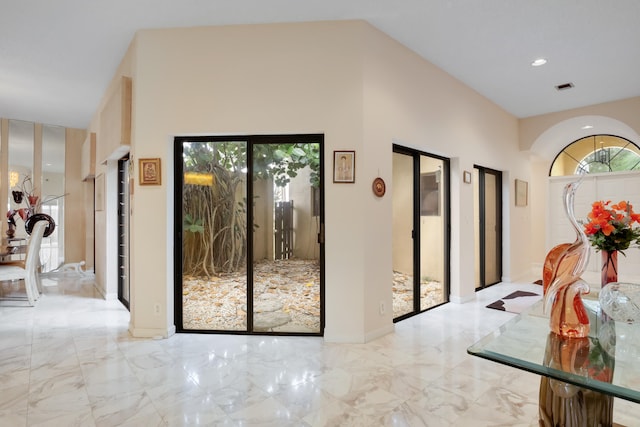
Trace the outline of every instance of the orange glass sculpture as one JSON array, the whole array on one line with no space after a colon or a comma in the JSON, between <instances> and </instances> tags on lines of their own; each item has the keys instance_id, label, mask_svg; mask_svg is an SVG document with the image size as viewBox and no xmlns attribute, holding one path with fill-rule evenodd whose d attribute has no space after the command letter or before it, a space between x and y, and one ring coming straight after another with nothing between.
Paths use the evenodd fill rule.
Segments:
<instances>
[{"instance_id":1,"label":"orange glass sculpture","mask_svg":"<svg viewBox=\"0 0 640 427\"><path fill-rule=\"evenodd\" d=\"M563 196L565 212L576 233L576 240L572 243L563 243L552 248L546 256L543 269L544 308L547 312L550 306L550 325L551 331L563 337L571 337L580 338L588 336L589 330L589 320L580 295L589 293L589 286L580 277L585 270L589 259L589 242L581 226L577 223L574 213L574 203L575 193L582 180L578 180L565 186Z\"/></svg>"}]
</instances>

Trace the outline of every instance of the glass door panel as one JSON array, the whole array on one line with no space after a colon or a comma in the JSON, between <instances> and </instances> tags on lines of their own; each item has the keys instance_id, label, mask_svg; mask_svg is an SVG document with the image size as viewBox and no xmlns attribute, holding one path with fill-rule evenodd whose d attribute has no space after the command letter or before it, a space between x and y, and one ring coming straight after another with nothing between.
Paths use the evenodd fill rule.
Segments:
<instances>
[{"instance_id":1,"label":"glass door panel","mask_svg":"<svg viewBox=\"0 0 640 427\"><path fill-rule=\"evenodd\" d=\"M446 178L443 172L443 161L439 159L421 155L420 160L420 278L419 282L420 302L419 309L422 311L440 304L446 301L446 296L444 288L445 278L445 216L443 207L445 203L444 187L446 188L444 180Z\"/></svg>"},{"instance_id":2,"label":"glass door panel","mask_svg":"<svg viewBox=\"0 0 640 427\"><path fill-rule=\"evenodd\" d=\"M412 313L414 309L414 241L413 237L414 223L414 170L413 166L414 160L412 156L403 153L393 152L393 167L392 177L393 181L392 204L393 266L393 317L397 318Z\"/></svg>"},{"instance_id":3,"label":"glass door panel","mask_svg":"<svg viewBox=\"0 0 640 427\"><path fill-rule=\"evenodd\" d=\"M253 291L253 332L321 333L320 243L318 237L320 233L319 178L319 162L313 161L319 155L320 143L288 143L284 137L282 141L252 145L253 169L252 189L253 211L252 279Z\"/></svg>"},{"instance_id":4,"label":"glass door panel","mask_svg":"<svg viewBox=\"0 0 640 427\"><path fill-rule=\"evenodd\" d=\"M211 331L249 333L321 334L324 328L322 265L323 261L322 210L322 135L269 136L176 138L176 176L181 178L176 191L176 238L181 242L176 251L176 325L179 331Z\"/></svg>"},{"instance_id":5,"label":"glass door panel","mask_svg":"<svg viewBox=\"0 0 640 427\"><path fill-rule=\"evenodd\" d=\"M183 175L182 212L182 328L188 330L246 331L247 327L247 276L246 272L247 242L246 178L247 174L247 143L243 141L186 141L182 143Z\"/></svg>"},{"instance_id":6,"label":"glass door panel","mask_svg":"<svg viewBox=\"0 0 640 427\"><path fill-rule=\"evenodd\" d=\"M448 183L448 160L425 154L409 148L393 145L393 160L392 224L393 236L393 309L394 321L400 320L441 304L447 302L449 274L448 237L449 210Z\"/></svg>"}]
</instances>

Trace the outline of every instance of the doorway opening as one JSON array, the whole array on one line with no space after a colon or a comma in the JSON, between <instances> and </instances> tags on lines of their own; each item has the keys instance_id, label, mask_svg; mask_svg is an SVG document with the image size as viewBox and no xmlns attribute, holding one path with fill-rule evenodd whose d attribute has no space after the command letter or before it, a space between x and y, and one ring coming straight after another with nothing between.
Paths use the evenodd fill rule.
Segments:
<instances>
[{"instance_id":1,"label":"doorway opening","mask_svg":"<svg viewBox=\"0 0 640 427\"><path fill-rule=\"evenodd\" d=\"M130 246L129 242L130 228L129 214L130 210L130 160L128 155L118 161L118 207L117 211L118 219L118 228L117 226L118 237L117 241L118 247L118 298L127 309L130 310L130 275L129 250Z\"/></svg>"},{"instance_id":2,"label":"doorway opening","mask_svg":"<svg viewBox=\"0 0 640 427\"><path fill-rule=\"evenodd\" d=\"M324 328L324 245L322 233L324 219L322 178L323 174L323 135L306 135L179 137L175 138L175 272L176 328L178 332L206 332L248 334L322 335Z\"/></svg>"},{"instance_id":3,"label":"doorway opening","mask_svg":"<svg viewBox=\"0 0 640 427\"><path fill-rule=\"evenodd\" d=\"M393 197L392 201L393 217L393 314L395 322L448 302L450 275L450 258L449 254L450 234L450 208L449 159L433 155L397 145L393 145Z\"/></svg>"},{"instance_id":4,"label":"doorway opening","mask_svg":"<svg viewBox=\"0 0 640 427\"><path fill-rule=\"evenodd\" d=\"M502 172L476 165L474 165L474 198L475 238L475 286L477 290L498 283L502 280Z\"/></svg>"}]
</instances>

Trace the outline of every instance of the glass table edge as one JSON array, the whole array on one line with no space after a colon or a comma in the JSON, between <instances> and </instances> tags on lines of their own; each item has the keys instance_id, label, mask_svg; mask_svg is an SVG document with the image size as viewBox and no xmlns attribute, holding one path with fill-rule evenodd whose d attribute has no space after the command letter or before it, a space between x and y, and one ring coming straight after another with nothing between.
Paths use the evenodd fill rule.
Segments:
<instances>
[{"instance_id":1,"label":"glass table edge","mask_svg":"<svg viewBox=\"0 0 640 427\"><path fill-rule=\"evenodd\" d=\"M613 384L587 378L575 376L562 371L528 362L524 361L517 361L511 358L503 356L499 354L487 351L474 351L472 347L467 348L467 353L474 356L532 373L568 383L580 387L589 389L604 394L616 397L636 403L640 403L640 393L631 391L622 387Z\"/></svg>"},{"instance_id":2,"label":"glass table edge","mask_svg":"<svg viewBox=\"0 0 640 427\"><path fill-rule=\"evenodd\" d=\"M574 375L566 372L523 360L517 359L487 350L483 348L488 342L504 333L510 326L519 322L528 317L539 317L544 318L544 316L538 316L534 314L535 310L540 308L542 301L539 301L531 307L503 324L498 328L467 348L467 354L536 374L572 384L578 386L640 404L640 391L631 390L614 384Z\"/></svg>"}]
</instances>

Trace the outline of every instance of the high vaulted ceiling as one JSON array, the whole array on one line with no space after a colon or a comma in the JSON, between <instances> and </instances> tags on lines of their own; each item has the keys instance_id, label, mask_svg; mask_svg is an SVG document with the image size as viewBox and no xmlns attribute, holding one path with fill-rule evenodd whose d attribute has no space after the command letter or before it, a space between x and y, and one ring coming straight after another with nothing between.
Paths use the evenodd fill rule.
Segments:
<instances>
[{"instance_id":1,"label":"high vaulted ceiling","mask_svg":"<svg viewBox=\"0 0 640 427\"><path fill-rule=\"evenodd\" d=\"M640 95L640 0L245 0L39 0L15 1L3 0L0 6L0 117L82 128L87 127L106 88L136 31L140 29L211 25L357 19L365 20L477 91L517 117L526 117ZM541 56L549 61L542 67L531 67L530 63ZM573 83L573 89L557 92L555 85Z\"/></svg>"}]
</instances>

